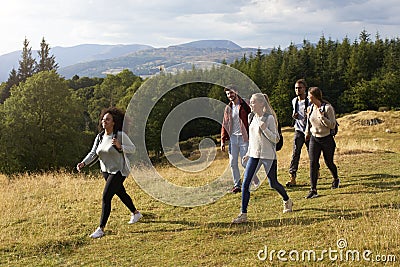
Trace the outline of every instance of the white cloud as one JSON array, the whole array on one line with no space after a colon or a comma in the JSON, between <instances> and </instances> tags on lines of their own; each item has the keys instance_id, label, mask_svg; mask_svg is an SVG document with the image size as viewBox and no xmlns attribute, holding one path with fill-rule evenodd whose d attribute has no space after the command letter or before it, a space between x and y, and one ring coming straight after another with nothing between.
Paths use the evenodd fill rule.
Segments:
<instances>
[{"instance_id":1,"label":"white cloud","mask_svg":"<svg viewBox=\"0 0 400 267\"><path fill-rule=\"evenodd\" d=\"M383 39L398 37L398 30L400 23L400 5L397 0L382 1L378 0L299 0L191 0L121 0L117 1L101 0L61 0L43 0L39 2L27 0L15 0L4 2L0 7L0 33L2 37L1 54L21 49L24 38L28 39L33 49L38 49L42 36L52 46L70 46L86 43L113 44L146 44L158 47L167 46L200 39L229 39L243 46L265 48L275 46L286 47L290 42L301 43L304 38L316 43L322 34L341 41L346 36L352 39L357 38L360 32L365 29L374 36L378 31Z\"/></svg>"}]
</instances>

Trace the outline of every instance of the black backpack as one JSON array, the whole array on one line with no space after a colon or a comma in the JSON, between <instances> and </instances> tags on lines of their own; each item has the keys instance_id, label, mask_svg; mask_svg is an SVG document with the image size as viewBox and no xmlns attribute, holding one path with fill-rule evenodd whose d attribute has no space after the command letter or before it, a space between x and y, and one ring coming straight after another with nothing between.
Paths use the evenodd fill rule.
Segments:
<instances>
[{"instance_id":1,"label":"black backpack","mask_svg":"<svg viewBox=\"0 0 400 267\"><path fill-rule=\"evenodd\" d=\"M281 130L281 126L278 120L278 128L279 138L280 136L278 143L276 143L276 151L280 151L282 149L283 145L283 136ZM249 112L249 117L248 124L250 125L252 120L253 120L255 114L252 111L250 114Z\"/></svg>"}]
</instances>

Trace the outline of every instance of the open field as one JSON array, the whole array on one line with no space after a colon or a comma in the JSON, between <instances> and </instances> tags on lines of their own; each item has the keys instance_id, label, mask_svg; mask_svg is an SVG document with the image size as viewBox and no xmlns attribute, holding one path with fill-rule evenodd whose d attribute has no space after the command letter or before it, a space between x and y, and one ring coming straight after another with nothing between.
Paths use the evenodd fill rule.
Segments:
<instances>
[{"instance_id":1,"label":"open field","mask_svg":"<svg viewBox=\"0 0 400 267\"><path fill-rule=\"evenodd\" d=\"M399 266L400 259L400 112L376 112L368 111L339 118L340 127L336 139L338 148L335 158L341 180L341 187L335 191L330 189L331 178L328 170L321 159L321 177L318 188L319 198L308 200L304 198L309 189L307 155L304 147L298 177L301 186L288 189L288 193L294 202L294 211L289 214L282 214L282 202L278 194L265 183L251 195L248 213L249 223L241 225L231 225L231 221L240 211L241 195L228 194L211 205L188 208L170 206L154 199L141 190L132 177L127 178L125 185L135 204L144 216L138 224L128 225L130 214L118 198L114 198L112 211L106 230L106 236L97 240L90 239L89 234L97 227L101 209L101 196L104 183L98 174L87 175L64 172L30 175L22 174L12 179L0 175L0 266L278 266ZM215 162L204 173L186 174L168 167L159 167L159 172L175 184L194 185L201 184L202 178L216 177L227 168L227 155L219 151ZM278 152L279 181L284 184L288 178L293 128L285 128L283 132L285 140L283 151ZM382 123L370 126L365 125L378 118Z\"/></svg>"}]
</instances>

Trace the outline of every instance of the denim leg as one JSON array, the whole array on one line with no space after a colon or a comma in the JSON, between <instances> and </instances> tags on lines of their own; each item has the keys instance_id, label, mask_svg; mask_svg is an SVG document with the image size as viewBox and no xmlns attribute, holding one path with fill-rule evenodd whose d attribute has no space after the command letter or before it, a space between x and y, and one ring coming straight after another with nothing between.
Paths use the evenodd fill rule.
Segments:
<instances>
[{"instance_id":1,"label":"denim leg","mask_svg":"<svg viewBox=\"0 0 400 267\"><path fill-rule=\"evenodd\" d=\"M247 213L247 207L249 202L250 196L250 191L249 189L251 181L256 170L258 166L259 160L260 159L250 157L248 160L245 171L244 176L244 180L242 186L242 203L241 212L243 213Z\"/></svg>"},{"instance_id":2,"label":"denim leg","mask_svg":"<svg viewBox=\"0 0 400 267\"><path fill-rule=\"evenodd\" d=\"M239 140L240 158L241 164L245 170L247 162L245 162L243 161L243 157L247 154L248 148L249 143L243 141L243 138L244 137L240 136ZM254 174L253 179L255 178L258 179L257 175L257 171L259 170L256 170Z\"/></svg>"},{"instance_id":3,"label":"denim leg","mask_svg":"<svg viewBox=\"0 0 400 267\"><path fill-rule=\"evenodd\" d=\"M242 136L238 136L239 144L240 161L243 168L246 168L246 165L244 161L243 163L243 158L246 154L248 150L248 147L249 143L244 141Z\"/></svg>"},{"instance_id":4,"label":"denim leg","mask_svg":"<svg viewBox=\"0 0 400 267\"><path fill-rule=\"evenodd\" d=\"M231 170L235 187L239 187L241 186L240 175L239 167L238 163L240 150L239 141L239 136L232 135L231 137L230 135L229 150L228 148L229 153L229 157Z\"/></svg>"},{"instance_id":5,"label":"denim leg","mask_svg":"<svg viewBox=\"0 0 400 267\"><path fill-rule=\"evenodd\" d=\"M267 178L268 176L268 181L270 185L270 187L274 189L280 194L284 201L287 201L289 198L286 191L282 185L278 182L277 175L277 160L266 159L262 159L261 162L264 166L265 172L268 173Z\"/></svg>"}]
</instances>

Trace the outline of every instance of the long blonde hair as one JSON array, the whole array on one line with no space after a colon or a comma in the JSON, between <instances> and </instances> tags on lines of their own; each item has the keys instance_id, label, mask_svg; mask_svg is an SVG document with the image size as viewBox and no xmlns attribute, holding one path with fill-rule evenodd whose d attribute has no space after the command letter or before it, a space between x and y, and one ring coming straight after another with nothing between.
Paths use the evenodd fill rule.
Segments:
<instances>
[{"instance_id":1,"label":"long blonde hair","mask_svg":"<svg viewBox=\"0 0 400 267\"><path fill-rule=\"evenodd\" d=\"M263 112L273 116L275 121L276 129L278 126L278 122L276 114L273 109L270 103L269 98L267 94L260 93L256 93L252 95L252 98L261 103L263 103Z\"/></svg>"}]
</instances>

